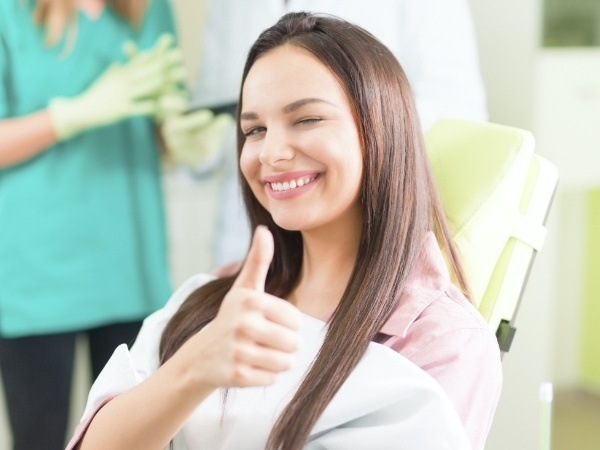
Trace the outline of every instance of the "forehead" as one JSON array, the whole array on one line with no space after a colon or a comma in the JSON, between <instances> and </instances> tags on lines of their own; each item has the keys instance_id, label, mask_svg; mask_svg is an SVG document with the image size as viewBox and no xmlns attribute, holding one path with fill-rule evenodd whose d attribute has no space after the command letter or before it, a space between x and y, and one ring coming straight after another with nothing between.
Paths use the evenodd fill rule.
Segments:
<instances>
[{"instance_id":1,"label":"forehead","mask_svg":"<svg viewBox=\"0 0 600 450\"><path fill-rule=\"evenodd\" d=\"M287 44L271 50L260 57L251 68L244 83L242 97L244 108L251 107L257 102L262 102L276 98L282 102L294 101L303 97L316 97L328 100L347 103L346 95L337 78L322 62L309 52L294 45Z\"/></svg>"}]
</instances>

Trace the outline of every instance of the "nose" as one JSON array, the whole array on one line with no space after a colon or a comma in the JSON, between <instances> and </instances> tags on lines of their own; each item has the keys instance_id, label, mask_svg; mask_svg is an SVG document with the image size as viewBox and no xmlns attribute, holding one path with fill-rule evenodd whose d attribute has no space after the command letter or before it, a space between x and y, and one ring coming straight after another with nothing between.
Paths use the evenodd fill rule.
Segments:
<instances>
[{"instance_id":1,"label":"nose","mask_svg":"<svg viewBox=\"0 0 600 450\"><path fill-rule=\"evenodd\" d=\"M293 159L295 155L295 151L293 146L289 140L287 135L284 130L279 130L273 127L271 127L266 133L258 156L260 163L264 165L274 166L278 166Z\"/></svg>"}]
</instances>

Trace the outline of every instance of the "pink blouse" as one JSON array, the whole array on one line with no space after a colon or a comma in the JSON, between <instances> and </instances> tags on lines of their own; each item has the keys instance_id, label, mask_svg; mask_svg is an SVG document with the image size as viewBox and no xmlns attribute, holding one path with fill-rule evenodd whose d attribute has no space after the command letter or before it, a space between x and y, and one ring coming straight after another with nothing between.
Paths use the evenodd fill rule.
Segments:
<instances>
[{"instance_id":1,"label":"pink blouse","mask_svg":"<svg viewBox=\"0 0 600 450\"><path fill-rule=\"evenodd\" d=\"M408 280L395 312L382 328L378 342L397 351L436 379L450 398L463 422L473 449L483 449L500 395L502 380L500 352L496 338L478 311L450 281L448 270L434 235L431 231L426 236L419 259Z\"/></svg>"}]
</instances>

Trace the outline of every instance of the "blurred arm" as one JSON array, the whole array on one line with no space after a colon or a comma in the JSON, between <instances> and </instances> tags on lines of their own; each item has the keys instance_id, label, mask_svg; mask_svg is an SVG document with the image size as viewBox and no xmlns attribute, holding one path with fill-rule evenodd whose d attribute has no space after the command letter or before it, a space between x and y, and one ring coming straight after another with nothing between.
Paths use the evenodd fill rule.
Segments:
<instances>
[{"instance_id":1,"label":"blurred arm","mask_svg":"<svg viewBox=\"0 0 600 450\"><path fill-rule=\"evenodd\" d=\"M40 153L57 142L57 137L53 127L49 113L45 110L41 110L23 117L0 120L0 152L0 167L6 167L20 163Z\"/></svg>"}]
</instances>

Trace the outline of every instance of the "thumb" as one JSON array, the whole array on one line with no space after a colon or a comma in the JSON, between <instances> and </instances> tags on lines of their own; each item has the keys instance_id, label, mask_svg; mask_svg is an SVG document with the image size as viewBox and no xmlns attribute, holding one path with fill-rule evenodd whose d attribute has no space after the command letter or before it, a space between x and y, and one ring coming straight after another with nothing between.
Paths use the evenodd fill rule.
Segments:
<instances>
[{"instance_id":1,"label":"thumb","mask_svg":"<svg viewBox=\"0 0 600 450\"><path fill-rule=\"evenodd\" d=\"M274 249L274 244L272 235L266 226L258 226L254 233L252 244L247 256L244 264L233 286L253 289L260 292L264 292L265 282L269 267L273 257Z\"/></svg>"}]
</instances>

